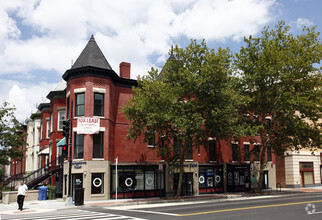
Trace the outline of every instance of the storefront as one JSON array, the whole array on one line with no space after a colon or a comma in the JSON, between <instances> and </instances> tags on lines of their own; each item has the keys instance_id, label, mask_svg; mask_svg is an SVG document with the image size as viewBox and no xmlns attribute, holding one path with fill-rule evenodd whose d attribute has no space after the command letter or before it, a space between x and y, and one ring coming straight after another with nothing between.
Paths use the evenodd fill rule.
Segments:
<instances>
[{"instance_id":1,"label":"storefront","mask_svg":"<svg viewBox=\"0 0 322 220\"><path fill-rule=\"evenodd\" d=\"M246 191L250 190L250 165L248 164L241 164L237 165L231 164L227 164L227 191L230 192L235 192Z\"/></svg>"},{"instance_id":2,"label":"storefront","mask_svg":"<svg viewBox=\"0 0 322 220\"><path fill-rule=\"evenodd\" d=\"M115 164L111 166L111 186L110 191L111 193L110 198L116 198L116 188L117 190L117 198L137 198L156 197L160 197L165 196L165 181L164 166L154 165L118 165L116 174L116 168ZM117 188L116 185L116 178L117 180Z\"/></svg>"},{"instance_id":3,"label":"storefront","mask_svg":"<svg viewBox=\"0 0 322 220\"><path fill-rule=\"evenodd\" d=\"M199 165L199 194L213 193L217 193L224 192L224 186L223 169L223 165L212 165L206 164L208 165Z\"/></svg>"}]
</instances>

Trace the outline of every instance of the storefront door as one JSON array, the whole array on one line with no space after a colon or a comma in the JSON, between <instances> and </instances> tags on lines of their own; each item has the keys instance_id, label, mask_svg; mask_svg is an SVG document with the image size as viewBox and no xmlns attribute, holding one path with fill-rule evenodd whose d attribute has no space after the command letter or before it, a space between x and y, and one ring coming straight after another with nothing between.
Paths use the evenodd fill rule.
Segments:
<instances>
[{"instance_id":1,"label":"storefront door","mask_svg":"<svg viewBox=\"0 0 322 220\"><path fill-rule=\"evenodd\" d=\"M269 188L268 177L268 171L264 171L263 181L262 185L262 189L268 189Z\"/></svg>"},{"instance_id":2,"label":"storefront door","mask_svg":"<svg viewBox=\"0 0 322 220\"><path fill-rule=\"evenodd\" d=\"M301 186L304 187L307 185L313 185L314 183L314 177L313 166L313 162L300 162L299 165L300 169L301 181Z\"/></svg>"}]
</instances>

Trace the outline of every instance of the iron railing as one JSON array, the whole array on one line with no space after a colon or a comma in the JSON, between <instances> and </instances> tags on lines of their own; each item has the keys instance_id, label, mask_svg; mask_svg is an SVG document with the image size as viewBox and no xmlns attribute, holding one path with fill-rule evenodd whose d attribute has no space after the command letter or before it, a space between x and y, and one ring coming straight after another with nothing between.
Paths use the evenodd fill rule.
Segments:
<instances>
[{"instance_id":1,"label":"iron railing","mask_svg":"<svg viewBox=\"0 0 322 220\"><path fill-rule=\"evenodd\" d=\"M59 170L63 168L61 163L57 163L57 158L46 164L42 167L36 170L30 174L26 176L23 176L23 174L18 174L10 177L7 181L3 183L1 187L1 192L4 187L8 187L8 189L10 184L10 189L13 190L15 186L16 181L19 180L19 181L23 180L28 187L28 188L32 188L34 186L40 182L38 181L42 181L48 178L59 171Z\"/></svg>"}]
</instances>

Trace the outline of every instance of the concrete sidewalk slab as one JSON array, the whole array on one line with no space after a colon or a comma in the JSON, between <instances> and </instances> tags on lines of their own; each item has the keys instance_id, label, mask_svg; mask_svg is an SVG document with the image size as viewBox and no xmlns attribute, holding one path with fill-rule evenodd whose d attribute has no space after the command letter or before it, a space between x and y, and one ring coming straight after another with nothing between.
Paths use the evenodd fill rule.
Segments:
<instances>
[{"instance_id":1,"label":"concrete sidewalk slab","mask_svg":"<svg viewBox=\"0 0 322 220\"><path fill-rule=\"evenodd\" d=\"M18 204L16 203L12 203L6 204L0 203L0 214L22 214L31 213L48 212L58 210L58 209L75 208L75 206L71 206L69 207L65 205L65 200L64 202L61 198L56 200L44 200L38 201L40 200L32 201L25 201L24 204L23 209L22 211L18 210Z\"/></svg>"}]
</instances>

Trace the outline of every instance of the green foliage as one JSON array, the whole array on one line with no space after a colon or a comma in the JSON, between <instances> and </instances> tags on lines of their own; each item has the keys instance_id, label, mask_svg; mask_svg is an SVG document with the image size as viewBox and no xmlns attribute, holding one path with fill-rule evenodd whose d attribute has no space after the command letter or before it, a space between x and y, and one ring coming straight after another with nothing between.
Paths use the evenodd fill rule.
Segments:
<instances>
[{"instance_id":1,"label":"green foliage","mask_svg":"<svg viewBox=\"0 0 322 220\"><path fill-rule=\"evenodd\" d=\"M24 139L25 135L22 133L23 129L22 124L18 122L14 115L15 108L9 106L8 102L4 102L0 108L0 164L5 165L9 165L9 158L15 158L19 159L23 157L22 146L26 144Z\"/></svg>"},{"instance_id":2,"label":"green foliage","mask_svg":"<svg viewBox=\"0 0 322 220\"><path fill-rule=\"evenodd\" d=\"M322 95L321 86L321 67L319 70L319 66L322 55L322 49L321 40L318 33L315 32L315 27L311 28L304 28L301 35L293 36L290 32L290 27L285 25L284 21L280 21L273 30L268 27L264 28L260 37L255 38L251 36L245 39L246 46L241 48L240 52L236 56L234 64L240 78L240 90L246 98L247 102L241 108L243 114L248 116L249 125L253 127L259 135L261 140L261 166L265 161L265 152L267 147L271 147L275 152L281 154L286 150L290 149L297 150L301 148L321 148L321 121L322 106L321 99ZM266 125L266 116L272 117L270 125ZM255 115L258 120L253 120Z\"/></svg>"},{"instance_id":3,"label":"green foliage","mask_svg":"<svg viewBox=\"0 0 322 220\"><path fill-rule=\"evenodd\" d=\"M148 75L138 79L139 86L133 89L134 93L133 98L123 107L123 111L131 122L130 128L128 132L128 138L134 140L143 135L145 143L152 138L156 137L156 148L161 156L162 153L168 161L173 160L182 159L187 151L185 143L192 143L194 147L200 144L204 144L208 137L216 137L217 139L230 138L233 136L239 135L242 130L238 123L238 107L241 103L242 99L240 95L233 90L234 82L232 75L231 66L232 56L229 49L223 49L219 48L217 52L207 47L205 42L198 43L193 39L190 45L185 48L180 48L176 46L170 50L170 57L160 73L158 70L152 68ZM182 153L180 154L173 154L173 139L175 139L182 145ZM178 155L182 158L174 158Z\"/></svg>"}]
</instances>

